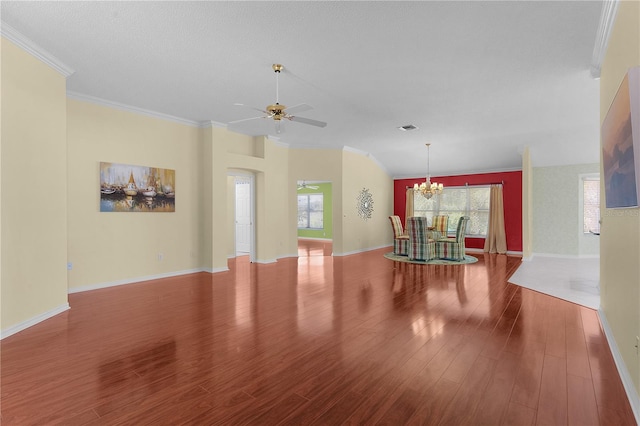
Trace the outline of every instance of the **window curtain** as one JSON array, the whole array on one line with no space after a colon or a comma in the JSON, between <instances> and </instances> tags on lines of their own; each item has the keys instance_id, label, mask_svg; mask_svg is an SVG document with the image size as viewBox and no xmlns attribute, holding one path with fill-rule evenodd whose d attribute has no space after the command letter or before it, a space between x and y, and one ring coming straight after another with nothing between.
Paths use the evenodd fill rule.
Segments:
<instances>
[{"instance_id":1,"label":"window curtain","mask_svg":"<svg viewBox=\"0 0 640 426\"><path fill-rule=\"evenodd\" d=\"M414 192L413 188L408 188L406 192L406 203L405 226L405 235L407 232L406 227L408 223L408 218L414 216Z\"/></svg>"},{"instance_id":2,"label":"window curtain","mask_svg":"<svg viewBox=\"0 0 640 426\"><path fill-rule=\"evenodd\" d=\"M490 194L489 219L489 224L483 252L505 254L507 250L505 229L504 220L504 215L503 196L502 185L491 185Z\"/></svg>"}]
</instances>

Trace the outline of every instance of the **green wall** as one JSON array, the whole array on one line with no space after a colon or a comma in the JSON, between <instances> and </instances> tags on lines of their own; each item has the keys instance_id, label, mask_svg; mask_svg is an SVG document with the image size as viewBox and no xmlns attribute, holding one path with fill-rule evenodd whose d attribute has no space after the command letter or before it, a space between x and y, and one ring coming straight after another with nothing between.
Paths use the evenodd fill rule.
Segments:
<instances>
[{"instance_id":1,"label":"green wall","mask_svg":"<svg viewBox=\"0 0 640 426\"><path fill-rule=\"evenodd\" d=\"M316 230L298 229L298 237L307 238L312 238L333 239L333 234L332 213L333 209L332 190L332 183L312 183L311 186L318 186L318 189L314 189L304 188L297 191L298 194L316 194L321 193L324 195L323 206L323 217L324 229Z\"/></svg>"}]
</instances>

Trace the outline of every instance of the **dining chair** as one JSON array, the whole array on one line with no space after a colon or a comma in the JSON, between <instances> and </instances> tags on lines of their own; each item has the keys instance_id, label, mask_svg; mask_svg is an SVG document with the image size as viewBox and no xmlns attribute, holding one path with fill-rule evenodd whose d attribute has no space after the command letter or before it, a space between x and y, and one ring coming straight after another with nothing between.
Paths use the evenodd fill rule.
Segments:
<instances>
[{"instance_id":1,"label":"dining chair","mask_svg":"<svg viewBox=\"0 0 640 426\"><path fill-rule=\"evenodd\" d=\"M409 245L408 256L410 260L421 260L428 261L436 257L435 241L429 238L428 229L428 219L425 217L409 217L407 220L407 228L409 236Z\"/></svg>"},{"instance_id":2,"label":"dining chair","mask_svg":"<svg viewBox=\"0 0 640 426\"><path fill-rule=\"evenodd\" d=\"M451 238L444 237L439 239L435 242L436 246L436 256L441 259L457 260L460 261L465 259L465 235L468 222L470 218L467 215L459 218L455 237L449 237Z\"/></svg>"},{"instance_id":3,"label":"dining chair","mask_svg":"<svg viewBox=\"0 0 640 426\"><path fill-rule=\"evenodd\" d=\"M409 236L404 232L402 223L399 216L394 215L389 217L392 227L394 235L394 248L393 253L400 255L408 255L409 240Z\"/></svg>"},{"instance_id":4,"label":"dining chair","mask_svg":"<svg viewBox=\"0 0 640 426\"><path fill-rule=\"evenodd\" d=\"M448 229L448 219L449 219L448 215L437 215L433 216L432 223L430 230L430 238L437 240L441 238L447 237Z\"/></svg>"}]
</instances>

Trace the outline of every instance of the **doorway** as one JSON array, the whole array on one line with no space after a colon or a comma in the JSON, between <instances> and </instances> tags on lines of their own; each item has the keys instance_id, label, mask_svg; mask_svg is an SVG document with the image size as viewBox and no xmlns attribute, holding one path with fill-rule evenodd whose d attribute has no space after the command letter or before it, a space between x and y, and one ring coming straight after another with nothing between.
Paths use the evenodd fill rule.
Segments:
<instances>
[{"instance_id":1,"label":"doorway","mask_svg":"<svg viewBox=\"0 0 640 426\"><path fill-rule=\"evenodd\" d=\"M325 181L312 181L302 180L297 182L297 202L298 216L297 221L298 257L319 256L332 256L333 248L333 198L332 183Z\"/></svg>"},{"instance_id":2,"label":"doorway","mask_svg":"<svg viewBox=\"0 0 640 426\"><path fill-rule=\"evenodd\" d=\"M249 255L252 262L254 257L253 248L254 233L253 224L253 176L234 176L235 188L235 252L236 256Z\"/></svg>"}]
</instances>

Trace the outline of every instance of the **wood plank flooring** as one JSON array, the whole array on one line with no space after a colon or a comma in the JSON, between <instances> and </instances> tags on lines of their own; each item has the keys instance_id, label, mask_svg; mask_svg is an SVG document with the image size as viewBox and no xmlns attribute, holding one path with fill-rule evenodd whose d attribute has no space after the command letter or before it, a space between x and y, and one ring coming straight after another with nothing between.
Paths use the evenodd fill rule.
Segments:
<instances>
[{"instance_id":1,"label":"wood plank flooring","mask_svg":"<svg viewBox=\"0 0 640 426\"><path fill-rule=\"evenodd\" d=\"M389 249L342 257L330 257L326 242L306 241L299 258L283 259L272 265L250 264L246 255L230 261L230 271L216 274L201 273L69 295L71 310L1 341L1 425L235 425L355 425L636 425L595 311L508 283L509 276L519 267L519 257L476 254L478 263L458 266L397 264L381 256Z\"/></svg>"}]
</instances>

